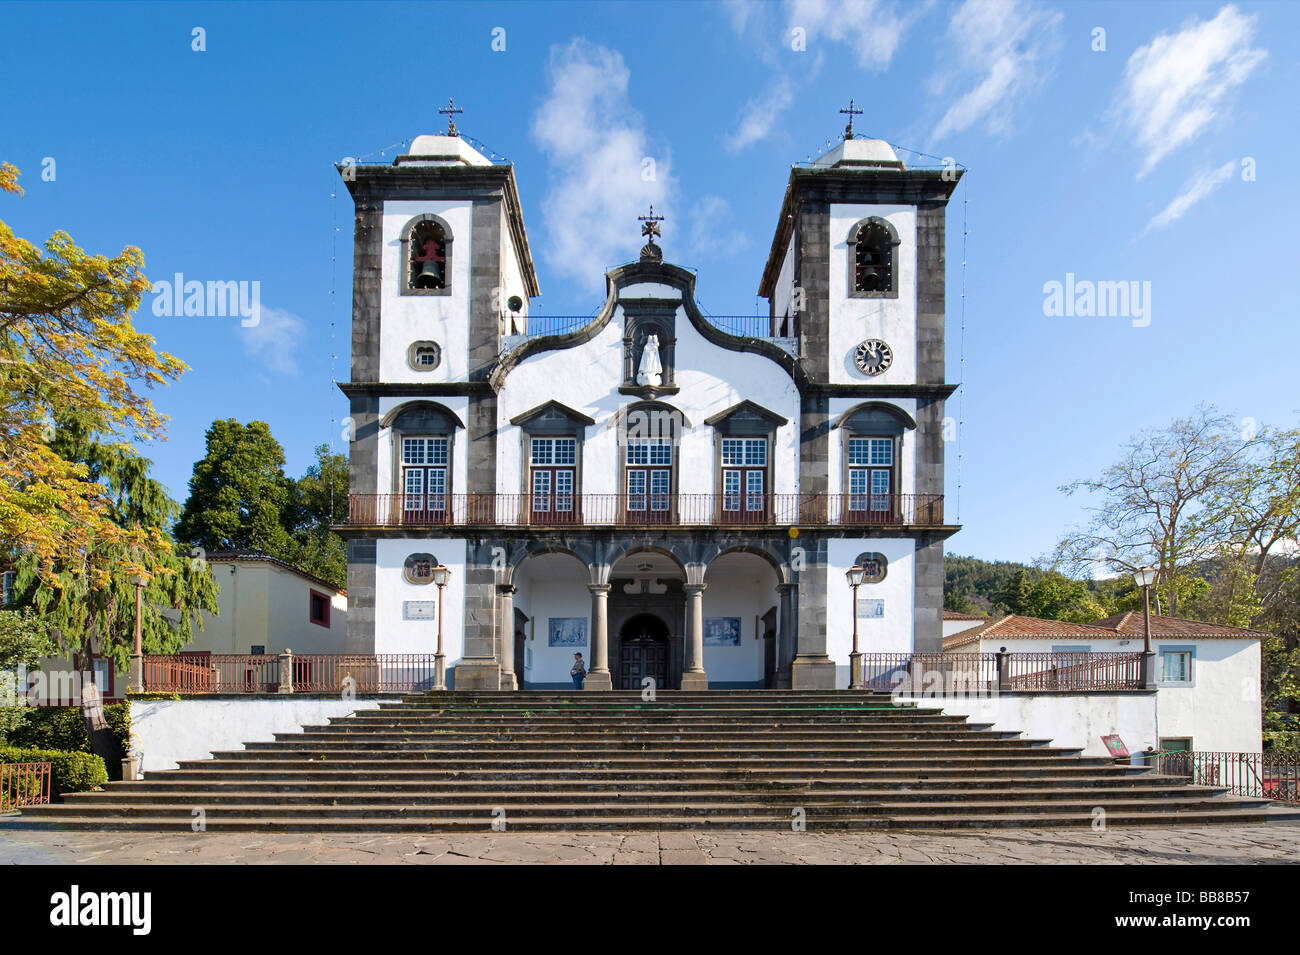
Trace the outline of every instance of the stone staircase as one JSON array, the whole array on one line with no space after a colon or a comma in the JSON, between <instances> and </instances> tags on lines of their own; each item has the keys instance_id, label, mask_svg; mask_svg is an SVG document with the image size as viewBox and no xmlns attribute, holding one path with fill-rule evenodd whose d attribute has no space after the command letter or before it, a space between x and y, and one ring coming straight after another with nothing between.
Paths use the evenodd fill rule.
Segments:
<instances>
[{"instance_id":1,"label":"stone staircase","mask_svg":"<svg viewBox=\"0 0 1300 955\"><path fill-rule=\"evenodd\" d=\"M142 781L110 783L104 791L70 794L60 804L24 810L17 825L99 830L189 831L200 808L208 831L318 831L405 832L506 830L789 829L799 820L809 829L1090 826L1102 810L1106 826L1300 821L1300 811L1132 767L976 725L934 709L893 705L888 694L835 692L716 691L660 693L656 702L643 702L638 693L471 692L412 695L317 726L166 771L148 772Z\"/></svg>"}]
</instances>

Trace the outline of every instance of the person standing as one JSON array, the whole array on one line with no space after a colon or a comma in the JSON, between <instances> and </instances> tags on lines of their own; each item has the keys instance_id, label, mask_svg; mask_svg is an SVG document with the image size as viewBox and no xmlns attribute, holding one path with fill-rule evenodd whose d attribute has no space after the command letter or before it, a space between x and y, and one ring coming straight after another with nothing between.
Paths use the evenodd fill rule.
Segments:
<instances>
[{"instance_id":1,"label":"person standing","mask_svg":"<svg viewBox=\"0 0 1300 955\"><path fill-rule=\"evenodd\" d=\"M586 673L585 665L581 652L575 652L574 657L575 659L570 672L573 682L574 688L582 690Z\"/></svg>"}]
</instances>

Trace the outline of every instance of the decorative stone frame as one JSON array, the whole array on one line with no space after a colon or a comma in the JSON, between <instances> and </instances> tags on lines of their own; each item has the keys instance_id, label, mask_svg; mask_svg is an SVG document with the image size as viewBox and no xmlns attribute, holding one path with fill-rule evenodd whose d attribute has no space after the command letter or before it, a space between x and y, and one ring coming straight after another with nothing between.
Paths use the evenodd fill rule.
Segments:
<instances>
[{"instance_id":1,"label":"decorative stone frame","mask_svg":"<svg viewBox=\"0 0 1300 955\"><path fill-rule=\"evenodd\" d=\"M787 419L749 400L745 400L704 420L714 431L713 479L718 511L720 517L724 490L722 486L722 442L724 438L765 438L767 443L766 489L765 495L769 508L775 491L774 480L776 471L775 444L777 429L789 423Z\"/></svg>"},{"instance_id":2,"label":"decorative stone frame","mask_svg":"<svg viewBox=\"0 0 1300 955\"><path fill-rule=\"evenodd\" d=\"M900 243L897 230L887 218L873 216L857 221L848 232L847 247L847 266L848 298L895 299L899 297L898 250ZM865 291L856 289L856 249L860 233L873 224L883 227L888 237L890 288L878 291Z\"/></svg>"},{"instance_id":3,"label":"decorative stone frame","mask_svg":"<svg viewBox=\"0 0 1300 955\"><path fill-rule=\"evenodd\" d=\"M403 465L401 455L402 437L423 437L446 438L448 442L446 495L449 499L455 492L454 485L456 443L456 430L464 430L464 425L454 413L441 404L429 401L411 401L391 410L379 423L381 428L386 428L390 431L391 477L391 493L399 496L405 493L402 478Z\"/></svg>"},{"instance_id":4,"label":"decorative stone frame","mask_svg":"<svg viewBox=\"0 0 1300 955\"><path fill-rule=\"evenodd\" d=\"M878 552L864 552L855 557L854 564L865 568L868 562L874 562L879 565L880 571L878 575L870 576L864 575L862 584L872 584L882 582L888 575L888 560L884 555Z\"/></svg>"},{"instance_id":5,"label":"decorative stone frame","mask_svg":"<svg viewBox=\"0 0 1300 955\"><path fill-rule=\"evenodd\" d=\"M400 237L400 251L398 276L399 294L404 295L431 296L444 296L452 294L453 277L453 232L444 218L432 213L424 213L410 219L403 228ZM433 222L442 229L444 240L444 287L440 289L426 289L411 287L411 257L410 240L419 224Z\"/></svg>"},{"instance_id":6,"label":"decorative stone frame","mask_svg":"<svg viewBox=\"0 0 1300 955\"><path fill-rule=\"evenodd\" d=\"M531 461L531 438L536 437L571 437L576 439L575 474L574 488L575 506L579 515L583 481L583 459L587 428L595 424L594 419L553 400L513 417L509 422L519 429L520 449L520 492L525 500L529 500L532 493L530 483Z\"/></svg>"},{"instance_id":7,"label":"decorative stone frame","mask_svg":"<svg viewBox=\"0 0 1300 955\"><path fill-rule=\"evenodd\" d=\"M654 299L624 299L619 302L624 312L624 380L619 389L621 393L634 394L647 399L666 394L675 394L680 390L675 383L675 318L680 302L674 300ZM636 380L642 352L650 333L659 336L661 363L663 368L660 386L640 385Z\"/></svg>"},{"instance_id":8,"label":"decorative stone frame","mask_svg":"<svg viewBox=\"0 0 1300 955\"><path fill-rule=\"evenodd\" d=\"M412 370L423 373L431 372L441 366L442 352L441 346L437 342L430 340L420 340L412 343L407 349L407 364ZM436 359L432 365L420 365L417 360L419 351L428 348L435 349Z\"/></svg>"},{"instance_id":9,"label":"decorative stone frame","mask_svg":"<svg viewBox=\"0 0 1300 955\"><path fill-rule=\"evenodd\" d=\"M616 429L617 479L616 492L622 500L627 494L627 441L629 434L627 423L628 417L641 411L653 416L664 415L670 422L671 435L662 435L656 427L652 433L646 435L636 434L635 437L671 437L673 452L670 473L670 495L672 501L669 513L676 514L678 510L678 498L680 491L681 441L682 431L692 426L690 422L680 410L664 402L647 400L633 403L619 410L611 419L608 426ZM656 422L664 419L653 417Z\"/></svg>"},{"instance_id":10,"label":"decorative stone frame","mask_svg":"<svg viewBox=\"0 0 1300 955\"><path fill-rule=\"evenodd\" d=\"M891 466L891 496L896 498L905 492L900 488L901 468L905 434L909 430L915 431L917 426L914 419L902 409L886 402L870 401L854 406L838 418L833 427L841 431L840 495L845 498L849 493L849 438L893 438L893 462Z\"/></svg>"},{"instance_id":11,"label":"decorative stone frame","mask_svg":"<svg viewBox=\"0 0 1300 955\"><path fill-rule=\"evenodd\" d=\"M421 552L410 554L405 560L403 566L403 578L409 583L420 586L433 585L433 578L431 574L426 580L418 578L414 573L416 565L427 562L431 568L439 565L436 556L428 553Z\"/></svg>"}]
</instances>

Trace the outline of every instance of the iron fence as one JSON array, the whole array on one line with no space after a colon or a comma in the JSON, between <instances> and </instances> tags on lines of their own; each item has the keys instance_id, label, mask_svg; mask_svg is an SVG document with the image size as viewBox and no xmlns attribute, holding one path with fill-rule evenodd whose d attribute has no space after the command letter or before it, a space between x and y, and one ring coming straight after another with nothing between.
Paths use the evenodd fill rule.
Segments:
<instances>
[{"instance_id":1,"label":"iron fence","mask_svg":"<svg viewBox=\"0 0 1300 955\"><path fill-rule=\"evenodd\" d=\"M1247 797L1268 798L1300 806L1300 755L1238 752L1191 751L1162 753L1156 758L1159 773L1187 777L1193 784L1227 788L1233 794Z\"/></svg>"},{"instance_id":2,"label":"iron fence","mask_svg":"<svg viewBox=\"0 0 1300 955\"><path fill-rule=\"evenodd\" d=\"M553 492L544 494L354 494L349 497L349 524L365 526L420 526L465 525L553 527L560 526L787 526L798 525L907 526L941 526L943 522L943 495L887 494L562 494Z\"/></svg>"},{"instance_id":3,"label":"iron fence","mask_svg":"<svg viewBox=\"0 0 1300 955\"><path fill-rule=\"evenodd\" d=\"M51 764L47 762L26 762L22 763L0 763L0 811L7 811L27 806L44 805L50 803L51 787Z\"/></svg>"},{"instance_id":4,"label":"iron fence","mask_svg":"<svg viewBox=\"0 0 1300 955\"><path fill-rule=\"evenodd\" d=\"M295 692L341 693L347 691L366 694L419 692L431 688L434 682L434 654L262 654L258 655L190 653L183 656L146 656L143 661L144 689L149 692L166 692L192 694L219 693L279 693L282 686ZM283 679L285 662L291 668L292 680L287 685Z\"/></svg>"},{"instance_id":5,"label":"iron fence","mask_svg":"<svg viewBox=\"0 0 1300 955\"><path fill-rule=\"evenodd\" d=\"M996 691L1049 692L1071 692L1125 691L1141 689L1141 654L1076 652L1039 653L872 653L862 654L862 680L868 689L892 691L902 686L907 693L921 695L951 695L990 694Z\"/></svg>"}]
</instances>

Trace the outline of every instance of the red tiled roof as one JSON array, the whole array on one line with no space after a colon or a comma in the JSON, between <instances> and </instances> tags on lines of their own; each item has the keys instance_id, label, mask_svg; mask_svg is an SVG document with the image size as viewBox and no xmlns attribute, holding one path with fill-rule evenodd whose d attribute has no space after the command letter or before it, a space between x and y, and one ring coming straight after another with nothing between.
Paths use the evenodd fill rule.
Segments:
<instances>
[{"instance_id":1,"label":"red tiled roof","mask_svg":"<svg viewBox=\"0 0 1300 955\"><path fill-rule=\"evenodd\" d=\"M970 614L966 614L945 610L942 612L944 620L963 621L983 621L988 619L986 615Z\"/></svg>"},{"instance_id":2,"label":"red tiled roof","mask_svg":"<svg viewBox=\"0 0 1300 955\"><path fill-rule=\"evenodd\" d=\"M1260 639L1270 635L1260 631L1152 614L1150 618L1151 624L1151 634L1153 638L1249 639ZM1137 611L1130 611L1092 622L1092 626L1102 627L1127 636L1143 637L1144 633L1144 615Z\"/></svg>"},{"instance_id":3,"label":"red tiled roof","mask_svg":"<svg viewBox=\"0 0 1300 955\"><path fill-rule=\"evenodd\" d=\"M1088 639L1143 638L1144 622L1142 613L1130 611L1087 624L1078 624L1017 615L1008 615L984 625L959 632L943 640L944 651L960 648L984 639L1011 639L1055 638ZM1259 639L1269 635L1263 632L1176 618L1151 615L1151 636L1156 639L1184 638L1189 639Z\"/></svg>"}]
</instances>

